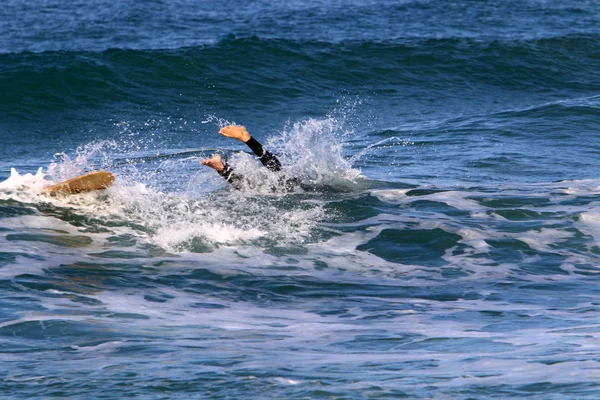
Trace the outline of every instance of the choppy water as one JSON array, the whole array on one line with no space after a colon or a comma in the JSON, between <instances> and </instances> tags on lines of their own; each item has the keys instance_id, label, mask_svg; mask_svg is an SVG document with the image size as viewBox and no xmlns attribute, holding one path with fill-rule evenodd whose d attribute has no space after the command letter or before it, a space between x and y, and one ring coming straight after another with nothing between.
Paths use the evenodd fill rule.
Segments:
<instances>
[{"instance_id":1,"label":"choppy water","mask_svg":"<svg viewBox=\"0 0 600 400\"><path fill-rule=\"evenodd\" d=\"M600 5L591 1L387 1L197 2L180 0L140 2L8 0L0 10L0 360L0 397L89 399L292 398L483 398L596 399L600 394L599 336L600 180L598 173L600 98ZM243 145L217 135L220 125L242 123L283 161L285 174L303 179L304 190L271 192L278 179L260 166ZM42 187L102 167L117 175L115 186L102 193L50 198L39 194ZM261 185L236 191L198 161L215 153L227 156L232 166Z\"/></svg>"}]
</instances>

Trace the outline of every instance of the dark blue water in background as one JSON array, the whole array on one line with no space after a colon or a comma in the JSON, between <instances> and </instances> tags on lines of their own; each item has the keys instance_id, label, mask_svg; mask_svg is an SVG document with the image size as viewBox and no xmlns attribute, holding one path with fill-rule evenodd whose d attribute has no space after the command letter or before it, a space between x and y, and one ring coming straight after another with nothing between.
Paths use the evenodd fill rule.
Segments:
<instances>
[{"instance_id":1,"label":"dark blue water in background","mask_svg":"<svg viewBox=\"0 0 600 400\"><path fill-rule=\"evenodd\" d=\"M344 398L483 398L596 399L600 394L599 335L600 180L598 176L600 96L600 5L593 1L294 1L275 3L263 1L6 1L0 7L0 393L4 398ZM257 165L242 144L218 136L217 130L228 123L244 124L253 135L281 157L285 173L302 178L313 189L274 194L267 188L277 179ZM101 167L117 175L116 185L104 193L49 199L38 192L44 186ZM198 161L215 153L225 155L236 169L264 186L236 191Z\"/></svg>"}]
</instances>

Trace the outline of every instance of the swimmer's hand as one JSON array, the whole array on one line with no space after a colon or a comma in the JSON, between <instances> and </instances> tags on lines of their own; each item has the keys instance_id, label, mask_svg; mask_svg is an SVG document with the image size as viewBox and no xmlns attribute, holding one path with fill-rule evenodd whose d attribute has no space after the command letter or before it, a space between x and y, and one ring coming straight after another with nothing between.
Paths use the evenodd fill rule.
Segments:
<instances>
[{"instance_id":1,"label":"swimmer's hand","mask_svg":"<svg viewBox=\"0 0 600 400\"><path fill-rule=\"evenodd\" d=\"M244 126L232 125L224 127L219 130L219 134L220 134L226 137L231 138L237 139L245 143L252 137L248 132Z\"/></svg>"},{"instance_id":2,"label":"swimmer's hand","mask_svg":"<svg viewBox=\"0 0 600 400\"><path fill-rule=\"evenodd\" d=\"M220 156L221 155L215 154L210 159L206 159L202 160L201 164L209 167L214 169L218 172L220 172L224 170L225 166Z\"/></svg>"}]
</instances>

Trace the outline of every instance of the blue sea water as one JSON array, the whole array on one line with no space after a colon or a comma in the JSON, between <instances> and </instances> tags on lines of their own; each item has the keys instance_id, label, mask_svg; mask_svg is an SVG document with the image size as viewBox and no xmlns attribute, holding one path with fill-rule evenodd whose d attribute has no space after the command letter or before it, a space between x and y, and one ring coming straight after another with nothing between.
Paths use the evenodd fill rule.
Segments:
<instances>
[{"instance_id":1,"label":"blue sea water","mask_svg":"<svg viewBox=\"0 0 600 400\"><path fill-rule=\"evenodd\" d=\"M600 175L598 171L600 99L600 3L594 1L388 0L209 1L5 0L0 9L0 377L0 397L10 399L50 398L73 399L322 399L482 399L486 398L597 399L600 395ZM298 177L308 185L302 189L272 192L279 178L260 166L244 145L220 136L217 129L231 123L242 124L282 160L285 175ZM118 177L108 191L55 198L39 194L44 186L102 167ZM238 172L261 185L234 189L199 161L216 153L225 156Z\"/></svg>"}]
</instances>

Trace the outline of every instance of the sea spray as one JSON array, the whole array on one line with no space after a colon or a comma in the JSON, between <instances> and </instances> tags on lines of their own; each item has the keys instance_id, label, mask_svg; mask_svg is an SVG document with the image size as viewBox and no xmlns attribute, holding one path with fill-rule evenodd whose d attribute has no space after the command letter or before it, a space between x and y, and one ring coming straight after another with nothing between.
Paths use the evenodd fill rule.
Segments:
<instances>
[{"instance_id":1,"label":"sea spray","mask_svg":"<svg viewBox=\"0 0 600 400\"><path fill-rule=\"evenodd\" d=\"M34 191L39 191L50 184L52 183L45 179L45 175L42 168L39 168L35 174L28 173L20 174L15 168L11 168L10 176L4 181L0 182L0 194L7 196L15 192Z\"/></svg>"},{"instance_id":2,"label":"sea spray","mask_svg":"<svg viewBox=\"0 0 600 400\"><path fill-rule=\"evenodd\" d=\"M56 160L49 165L47 171L47 175L53 182L57 183L64 180L69 179L87 172L94 170L107 168L111 163L111 157L118 145L116 141L112 140L103 140L89 143L78 147L75 151L75 155L71 156L63 152L57 153L53 156Z\"/></svg>"},{"instance_id":3,"label":"sea spray","mask_svg":"<svg viewBox=\"0 0 600 400\"><path fill-rule=\"evenodd\" d=\"M236 123L232 121L210 114L212 115L208 115L205 119L200 122L203 124L212 124L219 128L222 128L229 125L236 125Z\"/></svg>"},{"instance_id":4,"label":"sea spray","mask_svg":"<svg viewBox=\"0 0 600 400\"><path fill-rule=\"evenodd\" d=\"M291 124L278 136L271 139L268 144L281 153L282 161L287 167L286 171L291 175L295 176L306 184L320 185L324 184L329 185L354 183L357 178L361 177L360 171L354 168L343 153L343 143L338 136L341 130L339 122L333 117L322 119L309 119Z\"/></svg>"},{"instance_id":5,"label":"sea spray","mask_svg":"<svg viewBox=\"0 0 600 400\"><path fill-rule=\"evenodd\" d=\"M49 164L47 175L53 183L91 170L107 168L117 175L117 182L106 192L52 199L54 207L67 207L102 218L114 229L122 227L132 230L138 239L172 252L191 251L209 251L217 246L232 245L269 246L319 241L323 233L319 224L336 216L331 210L326 212L322 194L360 190L361 173L351 165L358 157L348 158L344 153L344 140L354 133L346 128L343 120L330 116L323 119L307 119L289 124L280 133L266 140L266 147L278 155L283 165L282 172L275 173L265 168L244 148L229 154L229 162L236 173L244 177L245 184L238 190L234 190L214 171L200 165L200 160L216 152L226 158L228 153L215 149L196 149L166 154L157 150L152 135L143 134L125 123L117 123L123 134L121 139L96 141L78 147L73 154L57 153L55 161ZM217 123L221 126L231 122L210 115L203 123ZM364 154L383 142L368 147L360 155ZM37 186L41 187L47 183L41 180ZM301 185L288 185L291 180ZM34 196L35 201L47 201Z\"/></svg>"},{"instance_id":6,"label":"sea spray","mask_svg":"<svg viewBox=\"0 0 600 400\"><path fill-rule=\"evenodd\" d=\"M395 136L389 138L383 139L375 143L367 145L366 147L355 155L349 158L350 165L355 165L355 163L366 155L370 154L382 147L387 148L398 145L403 146L410 146L414 145L414 142L406 139L403 139Z\"/></svg>"}]
</instances>

